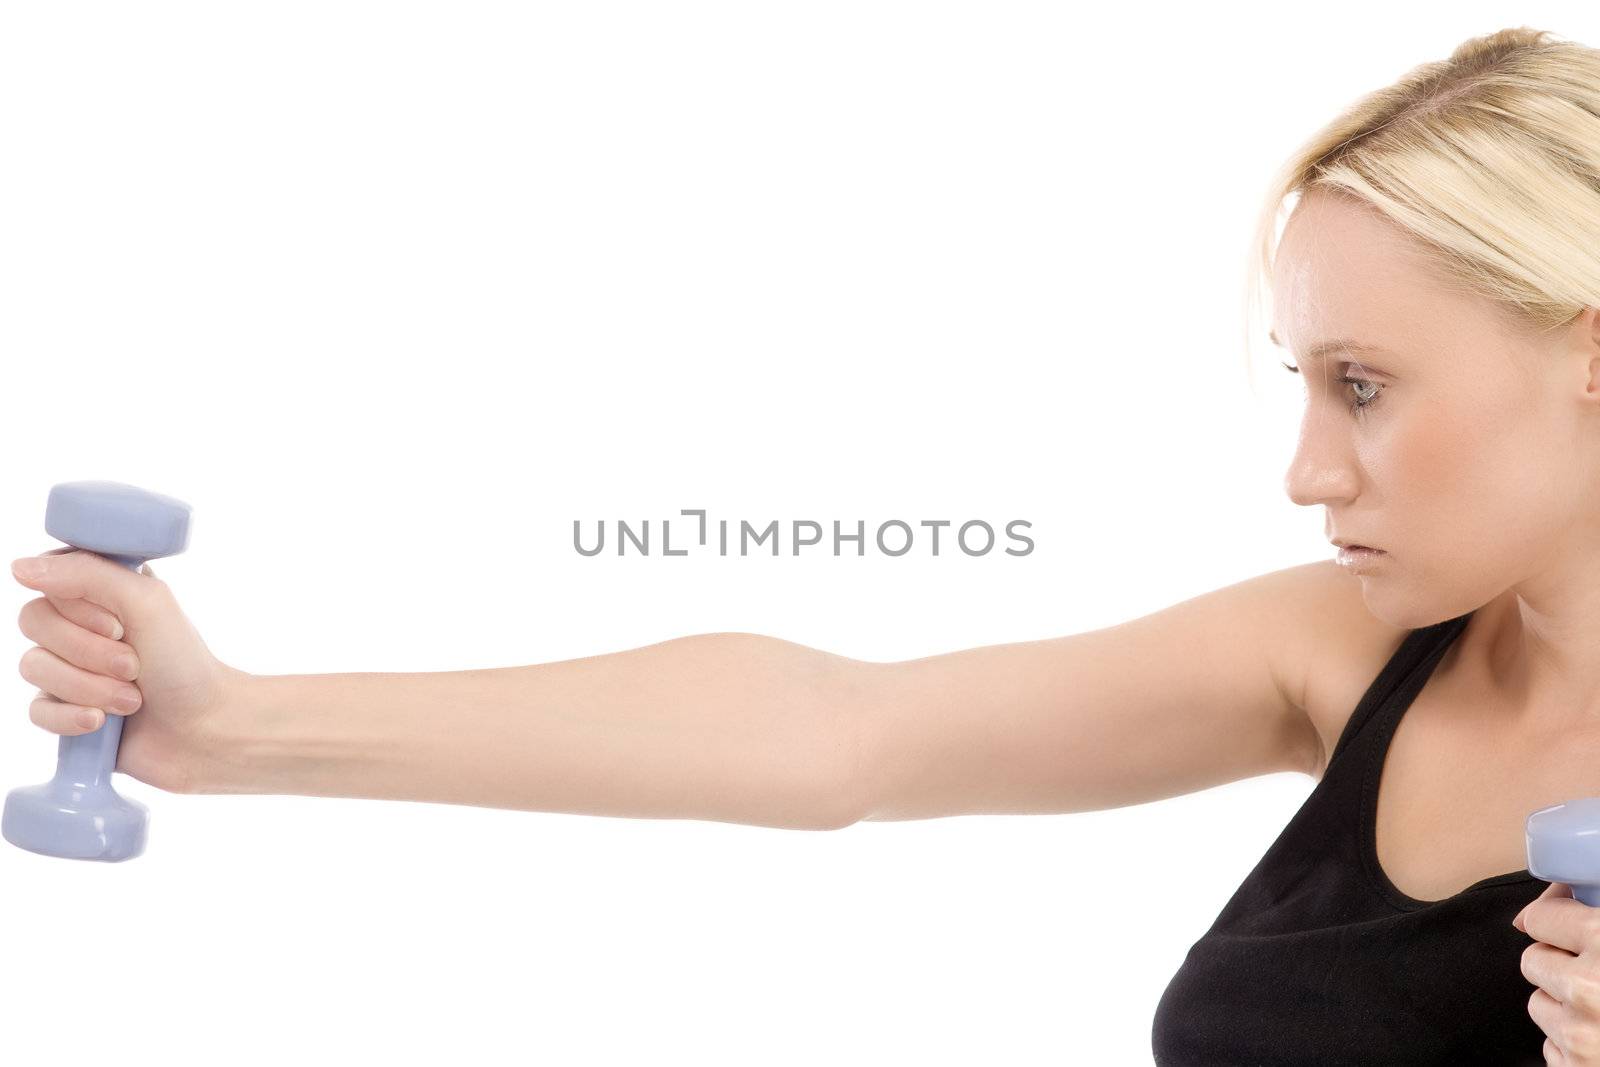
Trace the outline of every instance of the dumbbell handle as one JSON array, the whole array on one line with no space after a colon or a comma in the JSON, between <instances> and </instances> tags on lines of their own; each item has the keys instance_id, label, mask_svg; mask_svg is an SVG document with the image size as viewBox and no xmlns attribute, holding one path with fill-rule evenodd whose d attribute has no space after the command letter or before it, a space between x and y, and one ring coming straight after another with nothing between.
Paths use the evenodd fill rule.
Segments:
<instances>
[{"instance_id":1,"label":"dumbbell handle","mask_svg":"<svg viewBox=\"0 0 1600 1067\"><path fill-rule=\"evenodd\" d=\"M126 716L106 711L101 727L82 734L61 736L58 751L57 779L80 790L108 784L115 767ZM137 573L147 560L102 554L106 558L122 565Z\"/></svg>"}]
</instances>

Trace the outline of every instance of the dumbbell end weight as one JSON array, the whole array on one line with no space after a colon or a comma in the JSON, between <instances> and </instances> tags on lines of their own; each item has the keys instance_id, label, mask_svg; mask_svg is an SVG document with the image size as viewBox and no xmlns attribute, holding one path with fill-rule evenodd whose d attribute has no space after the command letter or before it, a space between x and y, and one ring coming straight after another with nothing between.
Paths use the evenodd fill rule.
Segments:
<instances>
[{"instance_id":1,"label":"dumbbell end weight","mask_svg":"<svg viewBox=\"0 0 1600 1067\"><path fill-rule=\"evenodd\" d=\"M142 803L120 795L107 784L97 791L86 791L57 779L45 783L13 789L8 795L1 825L4 838L17 847L52 857L107 861L120 861L137 857L144 851L147 836L148 810Z\"/></svg>"},{"instance_id":2,"label":"dumbbell end weight","mask_svg":"<svg viewBox=\"0 0 1600 1067\"><path fill-rule=\"evenodd\" d=\"M1529 873L1545 881L1571 885L1573 898L1591 906L1600 906L1600 797L1573 800L1534 811L1526 820L1526 842Z\"/></svg>"}]
</instances>

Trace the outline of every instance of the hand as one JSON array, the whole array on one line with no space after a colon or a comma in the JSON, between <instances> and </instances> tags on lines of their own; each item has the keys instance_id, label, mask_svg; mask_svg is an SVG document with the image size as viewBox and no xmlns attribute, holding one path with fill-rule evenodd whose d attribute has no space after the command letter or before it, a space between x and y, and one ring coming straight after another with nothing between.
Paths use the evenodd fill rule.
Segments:
<instances>
[{"instance_id":1,"label":"hand","mask_svg":"<svg viewBox=\"0 0 1600 1067\"><path fill-rule=\"evenodd\" d=\"M1554 881L1512 921L1514 926L1536 940L1522 954L1521 972L1536 987L1528 1003L1528 1014L1547 1035L1543 1048L1546 1064L1579 1067L1600 1064L1600 910L1573 899L1570 885Z\"/></svg>"},{"instance_id":2,"label":"hand","mask_svg":"<svg viewBox=\"0 0 1600 1067\"><path fill-rule=\"evenodd\" d=\"M18 672L40 692L29 708L31 721L54 734L79 735L100 728L106 714L126 715L115 769L160 789L179 793L192 790L209 749L205 741L207 723L232 701L246 675L216 660L182 612L170 588L146 566L138 573L94 553L69 547L13 562L13 577L21 584L45 595L25 603L18 618L23 635L37 644L23 653ZM44 573L35 577L18 574L16 565L37 560L46 564ZM133 698L128 705L118 706L118 694ZM94 716L92 725L78 719L86 711Z\"/></svg>"}]
</instances>

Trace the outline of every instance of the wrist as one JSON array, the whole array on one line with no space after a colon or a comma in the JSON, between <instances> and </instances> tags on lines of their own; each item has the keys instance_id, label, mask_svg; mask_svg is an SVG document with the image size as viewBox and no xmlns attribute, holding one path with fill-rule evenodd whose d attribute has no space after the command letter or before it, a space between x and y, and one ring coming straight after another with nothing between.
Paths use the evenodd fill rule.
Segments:
<instances>
[{"instance_id":1,"label":"wrist","mask_svg":"<svg viewBox=\"0 0 1600 1067\"><path fill-rule=\"evenodd\" d=\"M286 688L304 676L278 675L259 675L233 670L225 690L228 695L217 712L207 719L192 792L212 794L278 794L296 792L290 785L298 725L291 720L295 702L286 698Z\"/></svg>"}]
</instances>

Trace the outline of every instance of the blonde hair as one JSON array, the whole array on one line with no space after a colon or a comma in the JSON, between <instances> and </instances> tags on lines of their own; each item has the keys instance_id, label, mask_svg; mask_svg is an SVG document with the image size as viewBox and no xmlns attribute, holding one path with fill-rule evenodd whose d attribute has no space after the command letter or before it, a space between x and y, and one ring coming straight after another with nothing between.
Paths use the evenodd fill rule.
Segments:
<instances>
[{"instance_id":1,"label":"blonde hair","mask_svg":"<svg viewBox=\"0 0 1600 1067\"><path fill-rule=\"evenodd\" d=\"M1298 148L1274 175L1251 242L1246 291L1246 363L1262 288L1269 288L1281 209L1288 198L1317 190L1354 198L1380 212L1416 241L1427 262L1440 268L1442 277L1486 298L1524 325L1541 332L1568 323L1587 306L1600 306L1600 50L1520 26L1469 39L1457 46L1447 59L1418 65L1393 84L1362 96Z\"/></svg>"}]
</instances>

